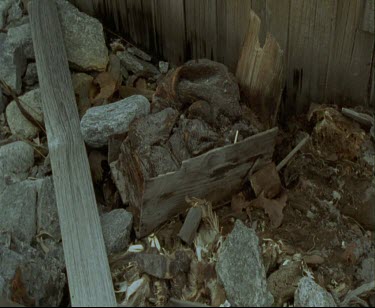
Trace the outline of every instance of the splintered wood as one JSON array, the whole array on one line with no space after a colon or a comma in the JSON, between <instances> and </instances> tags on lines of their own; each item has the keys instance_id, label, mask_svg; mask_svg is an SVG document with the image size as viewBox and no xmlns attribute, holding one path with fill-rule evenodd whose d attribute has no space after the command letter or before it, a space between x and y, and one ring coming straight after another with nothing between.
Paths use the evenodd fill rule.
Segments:
<instances>
[{"instance_id":1,"label":"splintered wood","mask_svg":"<svg viewBox=\"0 0 375 308\"><path fill-rule=\"evenodd\" d=\"M263 48L260 47L259 38L260 25L261 23L259 17L252 11L251 11L248 31L245 38L240 57L237 65L236 76L252 110L257 114L263 123L269 128L275 126L277 120L277 116L281 99L283 84L283 53L279 45L274 37L268 34Z\"/></svg>"},{"instance_id":2,"label":"splintered wood","mask_svg":"<svg viewBox=\"0 0 375 308\"><path fill-rule=\"evenodd\" d=\"M237 143L214 149L199 156L183 161L181 166L177 171L168 173L152 178L147 178L139 165L139 159L123 143L117 168L122 172L126 181L126 190L132 212L135 216L136 231L138 237L146 236L163 223L177 214L181 213L189 207L185 200L188 197L204 198L214 203L230 199L232 195L240 191L244 178L257 160L256 171L263 167L271 161L278 129L273 128L247 138Z\"/></svg>"}]
</instances>

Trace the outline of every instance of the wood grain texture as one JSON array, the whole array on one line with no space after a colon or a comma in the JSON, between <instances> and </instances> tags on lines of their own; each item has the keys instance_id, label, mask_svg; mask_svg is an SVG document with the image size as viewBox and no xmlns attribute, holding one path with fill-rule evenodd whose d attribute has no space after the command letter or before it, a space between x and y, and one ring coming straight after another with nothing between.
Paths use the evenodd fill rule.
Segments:
<instances>
[{"instance_id":1,"label":"wood grain texture","mask_svg":"<svg viewBox=\"0 0 375 308\"><path fill-rule=\"evenodd\" d=\"M48 0L33 0L29 6L32 34L42 98L42 105L45 119L50 157L62 236L72 306L95 306L116 307L114 292L94 192L85 146L80 131L79 118L61 30L55 2Z\"/></svg>"},{"instance_id":2,"label":"wood grain texture","mask_svg":"<svg viewBox=\"0 0 375 308\"><path fill-rule=\"evenodd\" d=\"M135 26L119 25L118 29L132 40L137 42L149 52L156 54L176 64L192 58L211 58L227 65L231 71L235 72L243 41L248 28L251 8L257 13L262 22L260 28L260 45L263 46L268 32L274 36L284 52L285 74L287 104L285 110L296 112L306 110L311 101L318 103L344 103L354 105L364 105L375 104L371 66L374 56L374 0L141 0L118 0L114 1L104 0L70 0L80 7L88 7L87 12L92 12L87 2L92 2L96 16L109 15L112 19L114 15L128 16L130 11L125 8L135 2L142 3L142 10L135 13L132 19ZM108 2L108 9L97 10L97 3Z\"/></svg>"},{"instance_id":3,"label":"wood grain texture","mask_svg":"<svg viewBox=\"0 0 375 308\"><path fill-rule=\"evenodd\" d=\"M146 178L139 164L139 158L123 143L117 167L123 174L127 186L126 191L130 206L135 218L135 223L138 237L143 237L149 234L160 225L175 215L184 211L190 206L185 202L186 197L204 198L214 203L225 201L240 190L247 174L258 158L258 162L255 171L271 161L278 129L274 128L250 137L238 143L215 149L194 158L184 161L178 171L167 173L154 178Z\"/></svg>"},{"instance_id":4,"label":"wood grain texture","mask_svg":"<svg viewBox=\"0 0 375 308\"><path fill-rule=\"evenodd\" d=\"M239 60L237 65L236 76L243 92L246 96L248 105L253 109L266 128L275 127L283 88L283 53L275 38L271 35L267 35L263 48L260 47L259 37L261 25L259 17L253 12L251 12L248 31L246 35Z\"/></svg>"}]
</instances>

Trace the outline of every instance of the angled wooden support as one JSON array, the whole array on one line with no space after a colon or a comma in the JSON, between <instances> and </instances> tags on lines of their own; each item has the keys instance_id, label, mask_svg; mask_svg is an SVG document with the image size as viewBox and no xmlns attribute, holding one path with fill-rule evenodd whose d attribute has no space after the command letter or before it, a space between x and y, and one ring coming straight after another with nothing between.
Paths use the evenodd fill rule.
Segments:
<instances>
[{"instance_id":1,"label":"angled wooden support","mask_svg":"<svg viewBox=\"0 0 375 308\"><path fill-rule=\"evenodd\" d=\"M32 34L42 98L42 105L45 119L52 169L66 264L72 306L107 307L115 307L116 303L112 281L97 208L84 141L81 135L79 119L62 33L55 1L47 0L32 0L29 7Z\"/></svg>"}]
</instances>

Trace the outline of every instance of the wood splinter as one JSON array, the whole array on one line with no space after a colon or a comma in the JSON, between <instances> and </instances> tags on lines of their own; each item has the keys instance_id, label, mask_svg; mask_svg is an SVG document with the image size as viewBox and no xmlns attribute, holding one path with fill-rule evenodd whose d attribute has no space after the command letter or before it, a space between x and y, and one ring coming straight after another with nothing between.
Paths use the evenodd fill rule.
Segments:
<instances>
[{"instance_id":1,"label":"wood splinter","mask_svg":"<svg viewBox=\"0 0 375 308\"><path fill-rule=\"evenodd\" d=\"M202 217L202 209L199 207L193 207L189 209L187 216L183 225L178 235L179 238L184 242L190 246L193 242L195 238L197 230L200 224Z\"/></svg>"}]
</instances>

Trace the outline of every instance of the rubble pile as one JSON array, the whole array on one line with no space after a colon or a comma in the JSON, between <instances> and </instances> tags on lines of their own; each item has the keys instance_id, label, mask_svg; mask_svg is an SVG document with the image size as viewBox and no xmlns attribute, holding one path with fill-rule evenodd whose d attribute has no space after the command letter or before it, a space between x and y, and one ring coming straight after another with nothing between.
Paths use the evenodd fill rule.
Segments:
<instances>
[{"instance_id":1,"label":"rubble pile","mask_svg":"<svg viewBox=\"0 0 375 308\"><path fill-rule=\"evenodd\" d=\"M180 213L157 228L152 234L140 239L135 236L133 215L130 210L125 180L115 165L123 151L132 152L146 178L155 178L180 169L183 161L191 160L214 149L240 142L265 130L262 124L243 99L237 81L224 65L207 59L193 60L177 67L156 59L112 33L107 33L99 21L81 12L66 0L57 0L82 132L86 144L99 213L117 301L123 306L192 306L196 305L223 306L375 306L375 244L374 122L369 111L362 107L350 111L334 105L312 104L308 114L288 119L288 123L279 123L279 135L272 162L256 170L257 160L243 180L242 189L229 200L214 203L207 199L186 195L188 210ZM69 306L68 284L47 139L27 8L22 0L2 0L0 5L0 304L11 301L27 306Z\"/></svg>"}]
</instances>

